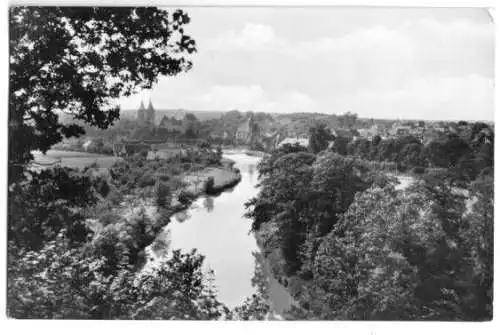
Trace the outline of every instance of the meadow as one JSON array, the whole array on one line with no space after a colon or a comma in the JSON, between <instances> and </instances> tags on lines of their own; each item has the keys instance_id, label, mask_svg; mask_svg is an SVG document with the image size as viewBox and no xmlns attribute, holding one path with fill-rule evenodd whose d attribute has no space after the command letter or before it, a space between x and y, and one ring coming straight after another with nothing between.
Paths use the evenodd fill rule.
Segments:
<instances>
[{"instance_id":1,"label":"meadow","mask_svg":"<svg viewBox=\"0 0 500 335\"><path fill-rule=\"evenodd\" d=\"M43 166L50 166L51 163L55 163L62 166L81 169L96 162L99 168L110 168L116 161L122 159L118 157L103 155L93 153L58 150L49 150L45 155L40 152L33 152L34 158L34 162Z\"/></svg>"}]
</instances>

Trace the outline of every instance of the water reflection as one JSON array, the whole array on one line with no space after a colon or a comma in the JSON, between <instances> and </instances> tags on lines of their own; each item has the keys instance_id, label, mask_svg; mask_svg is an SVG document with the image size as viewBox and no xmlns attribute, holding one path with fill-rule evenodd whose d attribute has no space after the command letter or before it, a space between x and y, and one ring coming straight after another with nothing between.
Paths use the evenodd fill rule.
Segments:
<instances>
[{"instance_id":1,"label":"water reflection","mask_svg":"<svg viewBox=\"0 0 500 335\"><path fill-rule=\"evenodd\" d=\"M205 196L203 203L204 208L208 211L206 212L212 212L214 208L214 198L210 196Z\"/></svg>"},{"instance_id":2,"label":"water reflection","mask_svg":"<svg viewBox=\"0 0 500 335\"><path fill-rule=\"evenodd\" d=\"M254 171L254 166L253 164L248 166L248 172L249 176L253 181Z\"/></svg>"},{"instance_id":3,"label":"water reflection","mask_svg":"<svg viewBox=\"0 0 500 335\"><path fill-rule=\"evenodd\" d=\"M158 235L154 241L151 246L151 249L154 254L155 258L162 258L166 256L168 252L171 242L171 234L169 230L168 229L164 229Z\"/></svg>"},{"instance_id":4,"label":"water reflection","mask_svg":"<svg viewBox=\"0 0 500 335\"><path fill-rule=\"evenodd\" d=\"M191 216L189 211L183 211L176 213L174 216L177 222L181 223L189 219Z\"/></svg>"},{"instance_id":5,"label":"water reflection","mask_svg":"<svg viewBox=\"0 0 500 335\"><path fill-rule=\"evenodd\" d=\"M256 289L258 294L260 294L269 304L273 312L279 315L286 313L293 304L293 299L285 288L272 276L269 265L260 251L253 251L252 255L255 261L254 270L254 275L251 280L252 284Z\"/></svg>"},{"instance_id":6,"label":"water reflection","mask_svg":"<svg viewBox=\"0 0 500 335\"><path fill-rule=\"evenodd\" d=\"M200 254L205 255L205 265L207 269L213 269L214 275L214 283L217 288L219 300L231 308L240 305L247 298L258 292L273 301L270 305L278 309L288 301L284 293L277 288L279 284L274 280L268 278L270 274L264 259L260 253L253 235L248 233L252 222L244 216L246 202L256 195L258 191L255 186L257 182L256 167L259 158L242 155L228 155L228 157L236 162L235 167L239 168L242 176L241 182L232 189L223 193L216 197L206 197L198 199L187 211L178 214L168 227L171 231L171 249L179 249L186 251L196 248Z\"/></svg>"}]
</instances>

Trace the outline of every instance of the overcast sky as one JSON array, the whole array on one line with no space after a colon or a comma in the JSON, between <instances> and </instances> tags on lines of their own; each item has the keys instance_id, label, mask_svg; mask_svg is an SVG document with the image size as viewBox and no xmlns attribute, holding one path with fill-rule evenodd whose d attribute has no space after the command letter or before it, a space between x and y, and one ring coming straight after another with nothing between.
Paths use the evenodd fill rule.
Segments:
<instances>
[{"instance_id":1,"label":"overcast sky","mask_svg":"<svg viewBox=\"0 0 500 335\"><path fill-rule=\"evenodd\" d=\"M192 20L186 30L197 42L198 52L192 59L194 64L191 71L173 78L162 78L152 91L122 100L122 109L138 108L141 99L151 99L156 108L178 108L202 110L228 110L233 109L283 113L298 112L313 112L339 114L350 111L363 117L390 118L493 120L494 26L487 11L479 9L349 8L187 8Z\"/></svg>"}]
</instances>

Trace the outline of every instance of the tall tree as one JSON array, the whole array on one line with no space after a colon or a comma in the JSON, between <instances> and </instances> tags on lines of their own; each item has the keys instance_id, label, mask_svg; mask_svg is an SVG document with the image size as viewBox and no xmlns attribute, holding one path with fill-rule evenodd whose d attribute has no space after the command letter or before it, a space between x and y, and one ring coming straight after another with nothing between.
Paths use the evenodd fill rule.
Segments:
<instances>
[{"instance_id":1,"label":"tall tree","mask_svg":"<svg viewBox=\"0 0 500 335\"><path fill-rule=\"evenodd\" d=\"M121 7L108 8L102 7L12 7L9 11L9 47L10 51L9 94L9 184L22 177L25 164L33 158L31 151L38 150L45 152L54 144L66 137L78 136L84 133L82 126L72 123L62 122L61 118L65 113L72 119L102 128L108 127L120 116L116 100L121 96L127 96L139 89L150 88L160 75L172 76L191 68L191 62L185 57L196 51L194 39L184 33L184 26L190 22L189 16L181 10L171 12L151 7L143 8Z\"/></svg>"},{"instance_id":2,"label":"tall tree","mask_svg":"<svg viewBox=\"0 0 500 335\"><path fill-rule=\"evenodd\" d=\"M325 150L328 146L330 141L334 140L334 137L331 132L324 123L319 123L309 129L309 146L311 150L315 153Z\"/></svg>"}]
</instances>

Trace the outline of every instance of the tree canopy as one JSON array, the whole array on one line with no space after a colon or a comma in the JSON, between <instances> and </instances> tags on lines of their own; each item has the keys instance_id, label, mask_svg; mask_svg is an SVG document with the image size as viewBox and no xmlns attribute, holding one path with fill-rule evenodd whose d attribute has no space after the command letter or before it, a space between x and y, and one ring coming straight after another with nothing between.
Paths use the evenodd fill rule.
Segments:
<instances>
[{"instance_id":1,"label":"tree canopy","mask_svg":"<svg viewBox=\"0 0 500 335\"><path fill-rule=\"evenodd\" d=\"M323 123L319 123L309 129L309 146L311 150L315 153L317 153L327 148L329 144L334 138L329 128L327 128L327 125Z\"/></svg>"}]
</instances>

